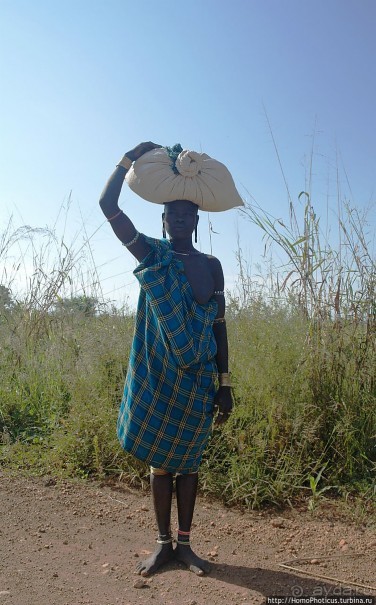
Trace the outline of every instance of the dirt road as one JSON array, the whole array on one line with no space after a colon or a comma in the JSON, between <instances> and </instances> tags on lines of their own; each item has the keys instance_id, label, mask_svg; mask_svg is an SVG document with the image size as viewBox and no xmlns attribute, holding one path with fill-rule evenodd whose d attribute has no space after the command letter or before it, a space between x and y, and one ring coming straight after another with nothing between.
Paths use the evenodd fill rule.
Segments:
<instances>
[{"instance_id":1,"label":"dirt road","mask_svg":"<svg viewBox=\"0 0 376 605\"><path fill-rule=\"evenodd\" d=\"M142 588L137 587L138 576L134 574L135 563L154 549L156 530L149 495L124 486L66 482L57 482L53 479L28 479L11 477L1 474L0 481L1 525L0 530L0 605L166 605L248 605L266 602L264 597L274 595L313 595L319 597L327 595L376 595L376 589L364 588L376 585L376 534L373 526L358 526L337 518L330 510L319 518L307 513L293 511L277 514L252 512L245 513L200 499L197 505L192 539L194 548L199 555L211 560L212 570L208 576L198 577L177 563L171 563L146 581ZM299 570L281 567L280 562ZM301 571L310 572L313 576L303 575Z\"/></svg>"}]
</instances>

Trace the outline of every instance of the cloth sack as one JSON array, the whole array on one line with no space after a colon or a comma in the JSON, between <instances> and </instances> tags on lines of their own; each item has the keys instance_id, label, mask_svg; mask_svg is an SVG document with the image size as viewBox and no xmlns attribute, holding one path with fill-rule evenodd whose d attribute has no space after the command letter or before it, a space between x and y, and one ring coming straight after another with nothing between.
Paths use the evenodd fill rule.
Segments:
<instances>
[{"instance_id":1,"label":"cloth sack","mask_svg":"<svg viewBox=\"0 0 376 605\"><path fill-rule=\"evenodd\" d=\"M213 212L218 212L244 205L243 201L236 188L231 174L225 166L205 153L200 153L188 150L183 150L174 156L170 148L158 148L146 153L136 160L126 175L126 180L129 186L137 195L150 202L162 204L177 200L188 200L198 205L201 210ZM176 145L173 149L182 148Z\"/></svg>"}]
</instances>

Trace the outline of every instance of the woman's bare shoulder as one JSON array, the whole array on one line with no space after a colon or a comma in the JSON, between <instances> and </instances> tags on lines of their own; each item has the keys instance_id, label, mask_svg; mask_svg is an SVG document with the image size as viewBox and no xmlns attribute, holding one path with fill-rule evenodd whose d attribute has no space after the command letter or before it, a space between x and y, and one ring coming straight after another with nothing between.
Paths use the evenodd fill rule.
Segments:
<instances>
[{"instance_id":1,"label":"woman's bare shoulder","mask_svg":"<svg viewBox=\"0 0 376 605\"><path fill-rule=\"evenodd\" d=\"M223 271L221 263L218 258L214 256L209 254L205 254L210 268L210 271L215 281L216 286L216 290L223 290L223 285L224 280Z\"/></svg>"},{"instance_id":2,"label":"woman's bare shoulder","mask_svg":"<svg viewBox=\"0 0 376 605\"><path fill-rule=\"evenodd\" d=\"M205 256L212 267L215 267L222 268L221 263L218 258L210 254L205 254Z\"/></svg>"}]
</instances>

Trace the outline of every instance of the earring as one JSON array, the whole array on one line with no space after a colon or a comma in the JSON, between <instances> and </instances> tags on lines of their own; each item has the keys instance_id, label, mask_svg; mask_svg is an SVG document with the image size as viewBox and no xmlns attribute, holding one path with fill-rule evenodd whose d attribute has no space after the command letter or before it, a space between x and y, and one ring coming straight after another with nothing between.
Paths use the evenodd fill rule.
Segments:
<instances>
[{"instance_id":1,"label":"earring","mask_svg":"<svg viewBox=\"0 0 376 605\"><path fill-rule=\"evenodd\" d=\"M196 224L195 231L195 243L197 243L197 226Z\"/></svg>"}]
</instances>

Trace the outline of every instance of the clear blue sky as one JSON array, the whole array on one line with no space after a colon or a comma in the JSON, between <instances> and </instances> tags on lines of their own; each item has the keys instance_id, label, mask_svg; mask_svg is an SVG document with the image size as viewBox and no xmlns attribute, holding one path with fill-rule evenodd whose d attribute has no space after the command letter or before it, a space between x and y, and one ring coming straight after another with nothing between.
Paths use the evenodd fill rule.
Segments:
<instances>
[{"instance_id":1,"label":"clear blue sky","mask_svg":"<svg viewBox=\"0 0 376 605\"><path fill-rule=\"evenodd\" d=\"M94 259L100 267L104 294L116 299L130 291L131 273L110 277L134 268L133 260L112 235L111 229L103 221L97 202L105 182L121 155L140 141L151 140L168 146L180 141L182 147L205 152L228 165L241 195L249 199L247 191L274 216L287 217L287 196L264 111L266 107L293 200L304 187L315 128L312 199L318 213L326 214L327 201L334 219L337 207L337 165L342 195L361 208L375 200L376 161L376 4L375 0L192 0L183 3L176 0L67 0L60 2L41 0L0 0L0 58L1 62L0 125L0 230L11 213L16 225L27 224L37 227L54 224L60 207L72 190L72 199L67 228L67 239L77 233L83 241L82 216L88 236L98 230L91 240ZM219 235L213 235L213 253L221 259L229 285L236 274L235 248L237 228L240 233L242 249L252 262L258 263L263 249L260 232L234 211L209 217ZM124 186L121 203L141 231L158 237L160 233L160 208L137 198ZM201 215L200 244L203 251L209 251L207 216Z\"/></svg>"}]
</instances>

